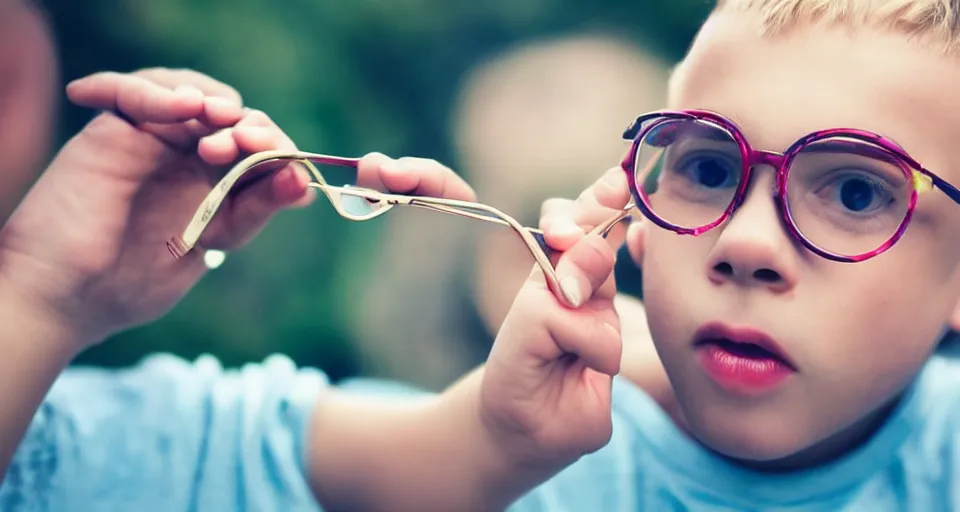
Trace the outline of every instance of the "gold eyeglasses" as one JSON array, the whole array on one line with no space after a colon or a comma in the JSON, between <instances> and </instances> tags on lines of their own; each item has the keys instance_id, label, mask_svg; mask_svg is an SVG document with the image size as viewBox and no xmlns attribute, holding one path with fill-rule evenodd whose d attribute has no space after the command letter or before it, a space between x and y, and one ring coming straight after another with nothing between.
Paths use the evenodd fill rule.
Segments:
<instances>
[{"instance_id":1,"label":"gold eyeglasses","mask_svg":"<svg viewBox=\"0 0 960 512\"><path fill-rule=\"evenodd\" d=\"M167 241L167 247L175 258L181 258L194 248L205 229L229 193L245 174L263 164L274 162L302 164L308 171L312 180L307 186L318 189L327 197L338 214L343 218L354 221L364 221L376 218L399 205L407 205L494 223L510 227L520 237L541 269L552 292L568 306L573 305L560 286L551 257L555 252L546 243L541 230L522 226L517 220L493 207L475 202L429 197L384 193L370 188L350 186L335 186L328 184L315 164L357 168L360 159L332 156L305 152L265 151L249 156L234 166L209 193L182 234ZM605 237L617 224L626 219L633 204L628 204L624 209L590 232Z\"/></svg>"}]
</instances>

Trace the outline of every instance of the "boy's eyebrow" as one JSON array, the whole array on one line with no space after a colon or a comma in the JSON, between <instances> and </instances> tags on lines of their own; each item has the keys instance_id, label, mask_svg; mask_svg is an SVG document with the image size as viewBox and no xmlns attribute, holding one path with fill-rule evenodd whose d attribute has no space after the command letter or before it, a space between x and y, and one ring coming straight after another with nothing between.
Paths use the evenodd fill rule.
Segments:
<instances>
[{"instance_id":1,"label":"boy's eyebrow","mask_svg":"<svg viewBox=\"0 0 960 512\"><path fill-rule=\"evenodd\" d=\"M711 142L715 142L720 144L708 144L704 149L712 148L713 149L731 150L739 154L739 146L731 137L725 137L722 133L715 129L703 127L702 133L686 134L675 141L674 145L682 150L691 144Z\"/></svg>"},{"instance_id":2,"label":"boy's eyebrow","mask_svg":"<svg viewBox=\"0 0 960 512\"><path fill-rule=\"evenodd\" d=\"M876 159L900 167L901 163L899 159L888 151L875 146L872 144L860 141L836 139L826 139L805 147L804 151L828 153L844 153Z\"/></svg>"},{"instance_id":3,"label":"boy's eyebrow","mask_svg":"<svg viewBox=\"0 0 960 512\"><path fill-rule=\"evenodd\" d=\"M693 134L701 138L715 141L735 144L736 141L732 134L730 134L729 130L713 123L713 122L706 123L703 121L699 120L694 122Z\"/></svg>"}]
</instances>

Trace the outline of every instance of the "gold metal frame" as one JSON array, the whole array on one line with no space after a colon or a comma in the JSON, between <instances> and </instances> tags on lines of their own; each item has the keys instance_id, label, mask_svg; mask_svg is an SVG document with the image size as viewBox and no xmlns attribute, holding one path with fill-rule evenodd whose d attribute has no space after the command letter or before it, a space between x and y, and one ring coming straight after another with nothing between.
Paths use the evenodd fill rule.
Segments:
<instances>
[{"instance_id":1,"label":"gold metal frame","mask_svg":"<svg viewBox=\"0 0 960 512\"><path fill-rule=\"evenodd\" d=\"M569 306L571 302L561 288L550 256L555 253L546 243L541 230L522 226L517 220L493 207L480 203L431 197L384 193L370 188L346 186L333 186L327 183L315 164L332 165L356 168L359 162L358 158L348 158L304 152L266 151L253 154L236 164L209 193L182 234L167 241L167 247L175 258L181 258L194 248L205 229L233 188L246 173L260 165L270 162L287 161L304 165L311 175L310 187L318 189L327 197L338 214L343 218L354 221L366 221L380 216L398 205L407 205L499 224L511 227L527 247L541 269L551 290ZM627 218L633 204L628 204L625 208L607 221L590 231L605 236L619 223ZM370 208L370 213L362 214L352 213L344 204L344 196L364 199Z\"/></svg>"}]
</instances>

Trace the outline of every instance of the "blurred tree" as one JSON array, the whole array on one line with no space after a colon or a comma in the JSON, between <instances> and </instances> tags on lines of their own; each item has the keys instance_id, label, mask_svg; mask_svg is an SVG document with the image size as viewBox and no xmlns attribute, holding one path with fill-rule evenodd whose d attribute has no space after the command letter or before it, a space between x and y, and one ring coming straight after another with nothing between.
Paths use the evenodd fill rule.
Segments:
<instances>
[{"instance_id":1,"label":"blurred tree","mask_svg":"<svg viewBox=\"0 0 960 512\"><path fill-rule=\"evenodd\" d=\"M671 62L679 59L714 2L710 0L578 0L490 0L483 2L444 0L292 0L282 3L265 0L168 0L161 2L106 0L47 0L47 5L58 41L65 81L103 69L128 70L151 66L189 67L203 71L238 88L248 105L265 110L306 150L354 156L375 150L396 156L413 155L435 158L456 167L450 143L450 108L462 76L479 60L523 39L583 30L617 33L653 50ZM231 256L163 321L122 334L123 343L108 343L84 355L79 361L107 365L131 364L148 352L167 350L189 357L205 352L214 353L229 365L258 359L271 352L285 352L304 364L319 365L336 377L352 374L358 368L345 318L349 315L376 315L376 311L347 311L377 245L379 223L352 224L338 218L322 199L307 210L283 213L249 248ZM72 135L89 119L91 113L66 106L62 116L61 138Z\"/></svg>"}]
</instances>

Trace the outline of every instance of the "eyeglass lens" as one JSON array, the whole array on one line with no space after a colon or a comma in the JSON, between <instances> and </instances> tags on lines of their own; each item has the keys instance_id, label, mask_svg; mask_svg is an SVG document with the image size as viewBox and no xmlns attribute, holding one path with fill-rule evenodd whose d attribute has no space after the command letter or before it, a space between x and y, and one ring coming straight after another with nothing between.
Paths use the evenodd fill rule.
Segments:
<instances>
[{"instance_id":1,"label":"eyeglass lens","mask_svg":"<svg viewBox=\"0 0 960 512\"><path fill-rule=\"evenodd\" d=\"M853 138L834 137L817 140L804 146L791 161L786 179L785 204L796 230L812 244L830 253L852 256L874 251L895 235L907 214L913 191L910 171L893 155L881 147ZM697 119L663 119L654 121L640 134L635 167L638 198L660 219L679 228L695 229L716 222L734 202L747 170L739 144L729 130L710 121Z\"/></svg>"}]
</instances>

